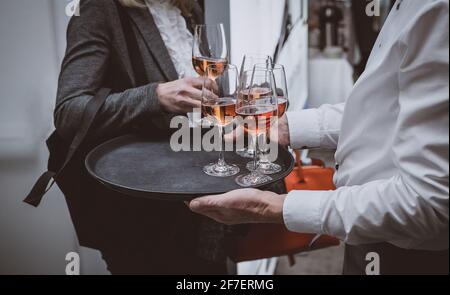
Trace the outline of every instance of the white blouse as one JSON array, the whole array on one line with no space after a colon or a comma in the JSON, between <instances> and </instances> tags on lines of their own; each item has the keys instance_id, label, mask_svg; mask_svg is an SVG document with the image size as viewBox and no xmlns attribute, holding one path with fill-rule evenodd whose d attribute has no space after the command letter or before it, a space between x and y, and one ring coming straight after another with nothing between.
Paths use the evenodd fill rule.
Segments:
<instances>
[{"instance_id":1,"label":"white blouse","mask_svg":"<svg viewBox=\"0 0 450 295\"><path fill-rule=\"evenodd\" d=\"M168 50L170 56L180 78L188 76L198 76L192 66L192 56L193 36L187 28L187 25L180 9L174 5L172 1L164 0L146 0L146 4L154 19L155 23Z\"/></svg>"}]
</instances>

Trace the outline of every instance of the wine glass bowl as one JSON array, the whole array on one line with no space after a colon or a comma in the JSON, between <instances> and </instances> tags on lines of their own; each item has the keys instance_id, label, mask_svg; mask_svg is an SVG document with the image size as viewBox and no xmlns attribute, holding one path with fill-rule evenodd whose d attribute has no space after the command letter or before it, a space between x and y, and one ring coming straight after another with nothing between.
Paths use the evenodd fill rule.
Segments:
<instances>
[{"instance_id":1,"label":"wine glass bowl","mask_svg":"<svg viewBox=\"0 0 450 295\"><path fill-rule=\"evenodd\" d=\"M269 65L273 64L273 60L272 59L269 55L259 54L245 54L243 58L240 71L241 77L245 72L249 71L253 71L255 65L260 64L264 64Z\"/></svg>"},{"instance_id":2,"label":"wine glass bowl","mask_svg":"<svg viewBox=\"0 0 450 295\"><path fill-rule=\"evenodd\" d=\"M270 131L270 128L278 114L277 96L275 94L275 83L271 69L260 69L255 67L253 71L247 71L242 74L240 86L236 104L236 112L246 132L250 135L255 146L255 151L252 164L250 168L251 173L246 175L242 175L236 178L237 184L243 187L250 187L260 185L271 181L272 178L259 172L259 164L258 157L259 147L258 140L259 136L265 134Z\"/></svg>"},{"instance_id":3,"label":"wine glass bowl","mask_svg":"<svg viewBox=\"0 0 450 295\"><path fill-rule=\"evenodd\" d=\"M269 65L273 64L272 58L268 55L251 53L244 55L241 65L240 74L240 78L243 79L244 74L249 71L251 74L256 64L262 64ZM248 143L248 147L237 151L237 154L245 158L253 158L255 152L254 148L254 144L250 138ZM263 92L262 88L260 92ZM255 93L259 91L255 91Z\"/></svg>"},{"instance_id":4,"label":"wine glass bowl","mask_svg":"<svg viewBox=\"0 0 450 295\"><path fill-rule=\"evenodd\" d=\"M202 112L203 116L207 119L213 124L217 126L221 126L225 127L233 123L234 119L236 115L236 100L233 98L220 98L213 101L207 101L202 104Z\"/></svg>"},{"instance_id":5,"label":"wine glass bowl","mask_svg":"<svg viewBox=\"0 0 450 295\"><path fill-rule=\"evenodd\" d=\"M194 40L192 55L192 61L194 69L200 76L204 76L208 67L212 65L215 65L214 71L210 72L210 78L213 79L216 77L220 76L228 63L228 52L226 38L223 24L219 24L215 25L197 25L195 29Z\"/></svg>"},{"instance_id":6,"label":"wine glass bowl","mask_svg":"<svg viewBox=\"0 0 450 295\"><path fill-rule=\"evenodd\" d=\"M278 109L278 118L281 118L286 112L289 106L288 90L287 85L287 81L284 66L277 64L260 63L255 65L255 68L263 70L266 69L270 69L272 70L275 83L275 92L277 97ZM271 162L266 155L268 151L268 147L261 150L261 154L259 160L259 169L261 173L268 175L279 173L283 169L280 165ZM252 163L248 163L247 168L252 167ZM267 140L266 136L260 140ZM270 132L267 132L266 135L270 135Z\"/></svg>"},{"instance_id":7,"label":"wine glass bowl","mask_svg":"<svg viewBox=\"0 0 450 295\"><path fill-rule=\"evenodd\" d=\"M287 110L289 106L289 102L287 98L283 97L278 97L278 116L279 118L283 117Z\"/></svg>"},{"instance_id":8,"label":"wine glass bowl","mask_svg":"<svg viewBox=\"0 0 450 295\"><path fill-rule=\"evenodd\" d=\"M259 69L266 69L270 68L272 70L275 82L276 93L278 101L279 108L278 109L278 117L281 118L286 112L289 106L289 99L287 83L286 74L284 66L279 64L273 64L269 65L266 63L259 63L254 66Z\"/></svg>"},{"instance_id":9,"label":"wine glass bowl","mask_svg":"<svg viewBox=\"0 0 450 295\"><path fill-rule=\"evenodd\" d=\"M286 73L284 66L279 64L273 64L272 69L274 76L276 88L276 93L277 93L279 109L278 116L280 118L284 116L289 107L289 98L287 82Z\"/></svg>"},{"instance_id":10,"label":"wine glass bowl","mask_svg":"<svg viewBox=\"0 0 450 295\"><path fill-rule=\"evenodd\" d=\"M202 57L193 57L193 65L195 70L200 76L204 76L205 73L207 68L212 65L216 66L214 71L210 73L210 78L213 79L216 77L221 75L224 69L228 63L227 59L214 59Z\"/></svg>"}]
</instances>

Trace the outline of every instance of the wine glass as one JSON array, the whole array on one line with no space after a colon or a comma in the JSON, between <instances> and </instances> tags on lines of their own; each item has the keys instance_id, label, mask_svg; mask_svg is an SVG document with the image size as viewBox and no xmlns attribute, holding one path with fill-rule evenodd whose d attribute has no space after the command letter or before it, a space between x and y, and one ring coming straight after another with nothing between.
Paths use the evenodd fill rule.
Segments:
<instances>
[{"instance_id":1,"label":"wine glass","mask_svg":"<svg viewBox=\"0 0 450 295\"><path fill-rule=\"evenodd\" d=\"M239 92L236 104L236 113L242 121L244 128L252 138L255 145L255 152L253 158L253 164L251 168L251 173L246 175L242 175L236 178L236 183L243 187L250 187L260 185L269 182L272 178L259 172L258 149L259 149L258 138L260 135L269 132L271 125L275 122L274 118L277 116L278 108L275 84L272 69L261 69L255 67L252 73L246 71L242 76Z\"/></svg>"},{"instance_id":2,"label":"wine glass","mask_svg":"<svg viewBox=\"0 0 450 295\"><path fill-rule=\"evenodd\" d=\"M248 71L252 72L255 65L258 64L265 64L269 65L273 64L273 60L269 55L259 54L246 54L243 58L241 66L240 75L242 80L243 75ZM255 150L254 145L251 138L249 138L248 147L240 150L237 150L237 154L245 158L253 158Z\"/></svg>"},{"instance_id":3,"label":"wine glass","mask_svg":"<svg viewBox=\"0 0 450 295\"><path fill-rule=\"evenodd\" d=\"M230 165L225 162L224 153L225 147L224 134L226 128L234 124L234 120L236 115L236 98L238 86L238 71L236 66L228 64L224 66L216 64L212 64L206 67L204 83L202 91L202 110L203 116L207 119L214 125L218 127L221 141L221 148L218 162L207 165L202 169L207 175L218 177L228 177L238 174L241 170L235 165Z\"/></svg>"},{"instance_id":4,"label":"wine glass","mask_svg":"<svg viewBox=\"0 0 450 295\"><path fill-rule=\"evenodd\" d=\"M197 25L195 29L192 57L193 67L200 76L204 76L206 72L207 67L215 64L214 73L210 73L210 78L220 76L225 67L228 63L228 54L227 43L223 24L219 24L215 25Z\"/></svg>"},{"instance_id":5,"label":"wine glass","mask_svg":"<svg viewBox=\"0 0 450 295\"><path fill-rule=\"evenodd\" d=\"M278 118L280 118L284 116L289 107L289 97L287 81L285 68L283 65L277 64L273 64L272 69L274 76L277 96L278 98Z\"/></svg>"},{"instance_id":6,"label":"wine glass","mask_svg":"<svg viewBox=\"0 0 450 295\"><path fill-rule=\"evenodd\" d=\"M278 118L281 118L285 113L289 105L287 82L285 70L283 65L273 64L271 67L274 76L278 107ZM276 163L272 163L267 156L267 154L269 151L269 147L267 144L260 146L259 169L261 173L269 175L278 173L282 171L282 167ZM268 68L267 64L258 64L254 67L261 69L266 69ZM266 133L262 135L262 140L267 142L267 138L271 133ZM253 163L249 163L246 168L252 167Z\"/></svg>"},{"instance_id":7,"label":"wine glass","mask_svg":"<svg viewBox=\"0 0 450 295\"><path fill-rule=\"evenodd\" d=\"M270 65L274 63L273 62L272 58L268 55L260 54L255 54L251 53L253 54L245 54L242 61L240 72L241 75L247 71L253 71L254 66L258 64L266 64Z\"/></svg>"}]
</instances>

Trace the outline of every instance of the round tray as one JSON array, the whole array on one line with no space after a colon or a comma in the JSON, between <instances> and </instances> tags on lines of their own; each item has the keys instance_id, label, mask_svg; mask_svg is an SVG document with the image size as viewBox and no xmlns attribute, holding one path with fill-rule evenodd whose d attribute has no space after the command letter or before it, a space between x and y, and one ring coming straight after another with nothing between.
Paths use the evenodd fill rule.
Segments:
<instances>
[{"instance_id":1,"label":"round tray","mask_svg":"<svg viewBox=\"0 0 450 295\"><path fill-rule=\"evenodd\" d=\"M213 194L220 194L241 188L235 181L236 176L224 178L212 177L204 174L202 167L210 163L216 162L219 156L218 152L173 152L168 140L152 141L139 136L131 135L117 138L100 145L90 152L86 158L85 164L90 175L111 189L131 196L170 201L185 201L201 196ZM262 188L285 178L293 169L295 161L291 153L284 148L280 147L277 163L283 166L283 171L271 176L273 181L257 187ZM250 159L239 157L235 152L225 152L226 162L238 165L241 170L240 174L250 173L245 167Z\"/></svg>"}]
</instances>

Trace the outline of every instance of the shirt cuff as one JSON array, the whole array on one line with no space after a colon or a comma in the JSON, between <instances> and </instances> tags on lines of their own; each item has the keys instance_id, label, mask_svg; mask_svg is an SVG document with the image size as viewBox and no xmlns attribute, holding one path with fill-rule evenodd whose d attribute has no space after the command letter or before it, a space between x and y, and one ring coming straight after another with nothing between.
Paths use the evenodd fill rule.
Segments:
<instances>
[{"instance_id":1,"label":"shirt cuff","mask_svg":"<svg viewBox=\"0 0 450 295\"><path fill-rule=\"evenodd\" d=\"M293 149L297 149L316 148L320 147L320 126L319 115L318 110L314 109L309 109L296 112L287 112L286 114L288 122L290 137L290 145Z\"/></svg>"},{"instance_id":2,"label":"shirt cuff","mask_svg":"<svg viewBox=\"0 0 450 295\"><path fill-rule=\"evenodd\" d=\"M285 225L289 231L301 233L318 234L323 234L322 218L321 214L322 210L322 205L327 193L326 191L291 191L288 195L284 202L283 209L283 217Z\"/></svg>"}]
</instances>

